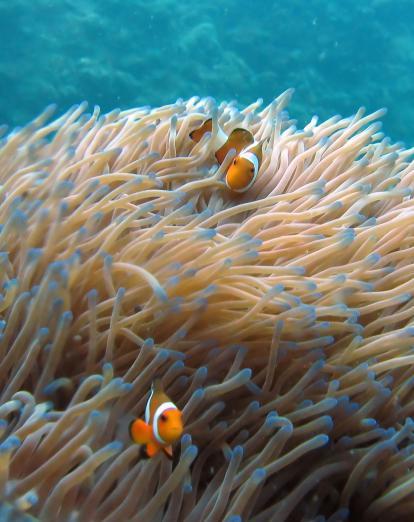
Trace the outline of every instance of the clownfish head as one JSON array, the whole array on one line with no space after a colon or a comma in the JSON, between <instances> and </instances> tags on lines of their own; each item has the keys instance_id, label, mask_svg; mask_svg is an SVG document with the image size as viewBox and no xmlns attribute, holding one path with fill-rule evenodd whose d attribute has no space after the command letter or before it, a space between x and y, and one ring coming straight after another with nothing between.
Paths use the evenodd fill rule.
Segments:
<instances>
[{"instance_id":1,"label":"clownfish head","mask_svg":"<svg viewBox=\"0 0 414 522\"><path fill-rule=\"evenodd\" d=\"M225 181L228 188L235 192L244 192L252 186L257 176L259 168L259 161L255 154L251 152L244 152L235 158L227 170Z\"/></svg>"},{"instance_id":2,"label":"clownfish head","mask_svg":"<svg viewBox=\"0 0 414 522\"><path fill-rule=\"evenodd\" d=\"M163 411L159 416L157 420L158 434L160 438L168 444L172 444L173 443L180 438L183 432L183 427L182 412L176 408L170 408Z\"/></svg>"}]
</instances>

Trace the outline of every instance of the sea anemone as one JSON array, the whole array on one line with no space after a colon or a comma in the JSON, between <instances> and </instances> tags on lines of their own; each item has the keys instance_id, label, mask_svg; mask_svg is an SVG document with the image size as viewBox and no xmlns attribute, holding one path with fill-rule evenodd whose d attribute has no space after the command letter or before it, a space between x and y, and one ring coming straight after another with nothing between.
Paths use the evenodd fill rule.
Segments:
<instances>
[{"instance_id":1,"label":"sea anemone","mask_svg":"<svg viewBox=\"0 0 414 522\"><path fill-rule=\"evenodd\" d=\"M393 143L380 132L382 110L366 115L362 109L349 118L334 117L319 124L316 116L300 130L285 110L292 93L288 90L262 110L261 100L241 110L235 104L195 98L162 107L87 114L83 103L51 122L51 107L27 126L7 134L0 145L0 372L0 512L24 520L97 522L140 521L186 522L408 520L414 516L414 373L413 272L414 220L412 151ZM173 462L161 454L146 460L128 437L129 421L143 414L152 380L160 376L169 395L183 412L186 433L175 447ZM218 167L212 147L219 126L228 132L237 127L248 128L257 140L269 137L258 179L245 194L231 194L222 180L233 153ZM188 134L208 117L213 117L213 130L195 145Z\"/></svg>"}]
</instances>

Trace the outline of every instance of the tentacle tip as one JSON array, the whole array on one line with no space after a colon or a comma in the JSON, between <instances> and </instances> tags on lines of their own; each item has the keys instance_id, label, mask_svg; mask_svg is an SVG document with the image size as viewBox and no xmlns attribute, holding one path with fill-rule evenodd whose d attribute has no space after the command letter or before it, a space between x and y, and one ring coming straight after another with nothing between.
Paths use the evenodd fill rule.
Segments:
<instances>
[{"instance_id":1,"label":"tentacle tip","mask_svg":"<svg viewBox=\"0 0 414 522\"><path fill-rule=\"evenodd\" d=\"M378 426L378 422L373 418L365 418L361 420L361 425L364 427L370 428L374 428Z\"/></svg>"},{"instance_id":2,"label":"tentacle tip","mask_svg":"<svg viewBox=\"0 0 414 522\"><path fill-rule=\"evenodd\" d=\"M371 253L373 254L369 254L366 258L366 262L373 265L378 263L381 259L381 255L378 253Z\"/></svg>"},{"instance_id":3,"label":"tentacle tip","mask_svg":"<svg viewBox=\"0 0 414 522\"><path fill-rule=\"evenodd\" d=\"M21 441L18 436L12 435L11 434L4 442L0 444L0 453L8 453L19 447L21 445Z\"/></svg>"},{"instance_id":4,"label":"tentacle tip","mask_svg":"<svg viewBox=\"0 0 414 522\"><path fill-rule=\"evenodd\" d=\"M94 423L102 419L103 417L103 413L97 410L92 410L89 416L90 421L91 421Z\"/></svg>"},{"instance_id":5,"label":"tentacle tip","mask_svg":"<svg viewBox=\"0 0 414 522\"><path fill-rule=\"evenodd\" d=\"M111 442L107 445L107 449L114 452L120 452L123 448L124 444L120 441L116 440Z\"/></svg>"},{"instance_id":6,"label":"tentacle tip","mask_svg":"<svg viewBox=\"0 0 414 522\"><path fill-rule=\"evenodd\" d=\"M316 436L321 446L325 446L330 442L330 438L328 435L324 434L321 434Z\"/></svg>"},{"instance_id":7,"label":"tentacle tip","mask_svg":"<svg viewBox=\"0 0 414 522\"><path fill-rule=\"evenodd\" d=\"M197 446L193 445L190 445L186 450L184 454L185 457L192 459L192 460L196 458L198 454L198 450Z\"/></svg>"},{"instance_id":8,"label":"tentacle tip","mask_svg":"<svg viewBox=\"0 0 414 522\"><path fill-rule=\"evenodd\" d=\"M242 517L239 515L231 515L225 519L224 522L242 522Z\"/></svg>"},{"instance_id":9,"label":"tentacle tip","mask_svg":"<svg viewBox=\"0 0 414 522\"><path fill-rule=\"evenodd\" d=\"M205 394L205 392L204 388L197 388L193 393L193 398L199 400L203 398Z\"/></svg>"},{"instance_id":10,"label":"tentacle tip","mask_svg":"<svg viewBox=\"0 0 414 522\"><path fill-rule=\"evenodd\" d=\"M109 372L113 372L113 367L111 363L107 362L103 364L102 368L105 373Z\"/></svg>"},{"instance_id":11,"label":"tentacle tip","mask_svg":"<svg viewBox=\"0 0 414 522\"><path fill-rule=\"evenodd\" d=\"M244 452L244 450L242 446L240 445L238 445L234 447L233 452L233 457L237 458L241 458L243 456Z\"/></svg>"},{"instance_id":12,"label":"tentacle tip","mask_svg":"<svg viewBox=\"0 0 414 522\"><path fill-rule=\"evenodd\" d=\"M127 382L122 384L122 390L124 393L128 393L132 391L133 387L133 384L131 383L127 383Z\"/></svg>"},{"instance_id":13,"label":"tentacle tip","mask_svg":"<svg viewBox=\"0 0 414 522\"><path fill-rule=\"evenodd\" d=\"M190 434L186 433L182 435L181 440L181 444L186 446L191 445L192 441L192 438Z\"/></svg>"},{"instance_id":14,"label":"tentacle tip","mask_svg":"<svg viewBox=\"0 0 414 522\"><path fill-rule=\"evenodd\" d=\"M250 379L252 375L252 369L250 368L245 368L239 372L239 378L243 380L243 381L246 380L246 381Z\"/></svg>"},{"instance_id":15,"label":"tentacle tip","mask_svg":"<svg viewBox=\"0 0 414 522\"><path fill-rule=\"evenodd\" d=\"M266 477L266 469L264 468L259 468L255 469L252 475L252 478L253 482L257 484L263 481Z\"/></svg>"},{"instance_id":16,"label":"tentacle tip","mask_svg":"<svg viewBox=\"0 0 414 522\"><path fill-rule=\"evenodd\" d=\"M291 267L287 267L289 268L297 275L299 275L304 276L306 273L306 268L302 266L293 266Z\"/></svg>"}]
</instances>

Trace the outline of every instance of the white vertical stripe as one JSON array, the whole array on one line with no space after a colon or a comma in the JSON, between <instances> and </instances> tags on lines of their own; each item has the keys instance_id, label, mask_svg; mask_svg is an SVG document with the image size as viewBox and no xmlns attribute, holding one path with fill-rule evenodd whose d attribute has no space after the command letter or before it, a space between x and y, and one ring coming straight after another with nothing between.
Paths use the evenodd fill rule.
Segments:
<instances>
[{"instance_id":1,"label":"white vertical stripe","mask_svg":"<svg viewBox=\"0 0 414 522\"><path fill-rule=\"evenodd\" d=\"M252 186L255 181L257 177L259 168L259 164L257 156L254 153L246 151L240 154L239 157L245 159L251 163L253 163L252 164L254 168L254 173L252 179L248 185L247 186L240 189L231 189L235 192L241 193L246 191Z\"/></svg>"},{"instance_id":2,"label":"white vertical stripe","mask_svg":"<svg viewBox=\"0 0 414 522\"><path fill-rule=\"evenodd\" d=\"M154 415L153 424L153 432L156 439L160 444L167 444L167 442L163 440L161 436L159 435L158 424L159 418L166 410L171 409L178 409L174 403L170 402L165 402L158 407Z\"/></svg>"},{"instance_id":3,"label":"white vertical stripe","mask_svg":"<svg viewBox=\"0 0 414 522\"><path fill-rule=\"evenodd\" d=\"M248 151L244 151L246 152L242 152L239 157L242 158L243 158L249 161L253 164L255 171L255 176L256 176L259 169L259 164L257 156L253 153Z\"/></svg>"},{"instance_id":4,"label":"white vertical stripe","mask_svg":"<svg viewBox=\"0 0 414 522\"><path fill-rule=\"evenodd\" d=\"M145 412L145 421L148 425L150 421L150 405L153 395L153 390L151 387L151 393L147 402Z\"/></svg>"}]
</instances>

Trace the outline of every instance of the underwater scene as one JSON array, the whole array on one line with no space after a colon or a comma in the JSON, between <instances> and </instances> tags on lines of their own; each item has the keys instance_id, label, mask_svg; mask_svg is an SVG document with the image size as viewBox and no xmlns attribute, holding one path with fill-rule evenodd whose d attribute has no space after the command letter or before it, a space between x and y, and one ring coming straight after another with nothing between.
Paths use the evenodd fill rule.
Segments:
<instances>
[{"instance_id":1,"label":"underwater scene","mask_svg":"<svg viewBox=\"0 0 414 522\"><path fill-rule=\"evenodd\" d=\"M413 128L414 4L411 0L355 0L223 1L123 0L0 0L0 522L412 522L414 515L414 132Z\"/></svg>"}]
</instances>

